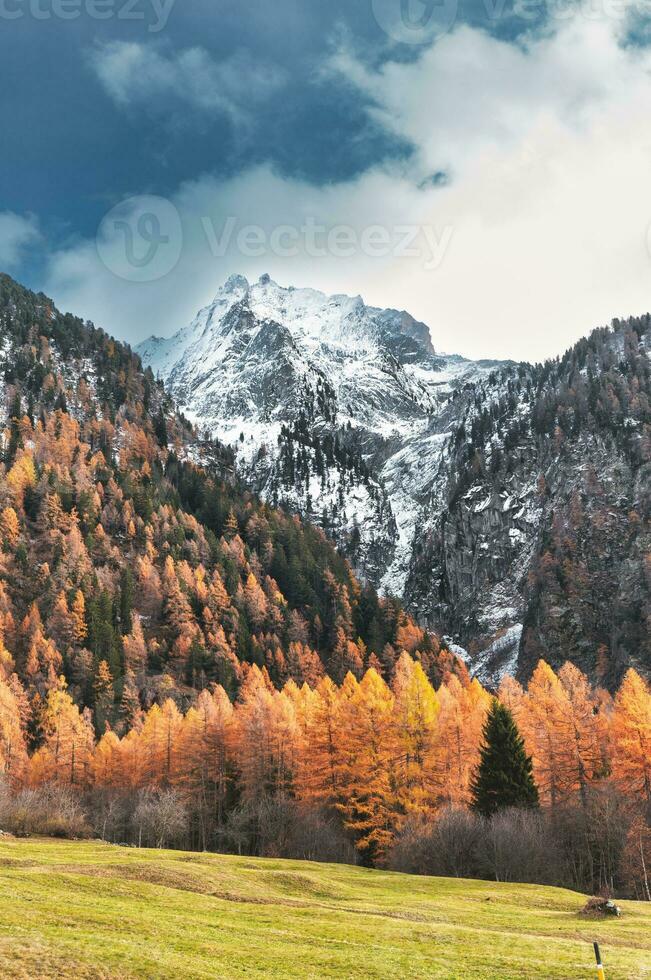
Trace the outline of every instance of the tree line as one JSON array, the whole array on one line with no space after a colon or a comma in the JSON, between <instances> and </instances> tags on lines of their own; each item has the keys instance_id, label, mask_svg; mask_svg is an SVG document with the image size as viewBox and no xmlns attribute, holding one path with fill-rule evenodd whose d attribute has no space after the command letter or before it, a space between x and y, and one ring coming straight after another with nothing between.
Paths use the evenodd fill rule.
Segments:
<instances>
[{"instance_id":1,"label":"tree line","mask_svg":"<svg viewBox=\"0 0 651 980\"><path fill-rule=\"evenodd\" d=\"M359 680L350 672L338 686L328 675L299 687L293 679L277 690L264 667L249 666L235 702L219 684L204 690L184 714L171 698L135 715L132 727L121 737L108 726L99 739L91 712L77 707L62 678L48 694L38 719L39 745L29 753L29 715L24 691L14 675L0 680L0 768L10 789L0 813L9 827L20 828L21 795L62 787L87 813L96 833L117 842L173 844L194 848L343 860L429 871L454 857L448 846L443 859L437 834L455 835L465 846L456 856L461 868L479 874L488 857L477 844L487 833L530 840L527 860L519 867L504 839L510 876L545 880L555 853L542 857L539 843L574 828L568 860L580 863L573 885L616 888L648 899L648 868L651 857L651 690L634 670L629 671L615 697L591 685L579 670L569 662L557 673L541 661L526 688L507 677L494 699L476 680L465 682L450 674L436 691L419 662L403 652L388 683L372 667ZM589 831L589 846L576 827Z\"/></svg>"}]
</instances>

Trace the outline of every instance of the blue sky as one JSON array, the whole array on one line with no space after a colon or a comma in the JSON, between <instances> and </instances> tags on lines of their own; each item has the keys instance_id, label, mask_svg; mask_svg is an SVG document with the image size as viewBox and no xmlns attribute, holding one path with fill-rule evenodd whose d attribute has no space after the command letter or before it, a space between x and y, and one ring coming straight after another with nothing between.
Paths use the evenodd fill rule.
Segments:
<instances>
[{"instance_id":1,"label":"blue sky","mask_svg":"<svg viewBox=\"0 0 651 980\"><path fill-rule=\"evenodd\" d=\"M129 342L182 327L233 271L256 277L268 270L278 281L364 295L369 302L406 308L430 324L435 346L471 354L538 358L558 351L609 317L647 310L651 270L648 229L651 218L651 86L646 36L650 0L592 0L570 5L561 0L438 0L238 0L0 0L0 59L3 142L0 158L0 267ZM124 259L126 229L145 258L150 234L163 243L151 269ZM310 226L321 228L318 248L308 240Z\"/></svg>"}]
</instances>

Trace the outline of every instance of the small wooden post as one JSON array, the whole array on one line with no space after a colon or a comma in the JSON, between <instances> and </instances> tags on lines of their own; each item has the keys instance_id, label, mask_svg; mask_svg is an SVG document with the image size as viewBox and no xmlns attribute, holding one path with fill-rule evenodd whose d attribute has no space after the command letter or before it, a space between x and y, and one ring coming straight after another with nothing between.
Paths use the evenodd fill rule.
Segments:
<instances>
[{"instance_id":1,"label":"small wooden post","mask_svg":"<svg viewBox=\"0 0 651 980\"><path fill-rule=\"evenodd\" d=\"M605 980L605 974L601 958L600 948L598 943L594 941L594 949L596 958L597 966L597 973L599 980Z\"/></svg>"}]
</instances>

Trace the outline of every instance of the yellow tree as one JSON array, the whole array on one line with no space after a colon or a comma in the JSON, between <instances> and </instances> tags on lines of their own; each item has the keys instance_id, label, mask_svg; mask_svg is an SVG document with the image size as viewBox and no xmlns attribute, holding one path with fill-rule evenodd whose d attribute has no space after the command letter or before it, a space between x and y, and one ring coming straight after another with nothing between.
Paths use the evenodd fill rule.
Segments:
<instances>
[{"instance_id":1,"label":"yellow tree","mask_svg":"<svg viewBox=\"0 0 651 980\"><path fill-rule=\"evenodd\" d=\"M393 681L396 748L396 770L398 799L405 813L427 811L433 807L435 798L435 755L438 731L437 724L440 707L437 696L420 664L412 659L407 653L403 653L397 662Z\"/></svg>"},{"instance_id":2,"label":"yellow tree","mask_svg":"<svg viewBox=\"0 0 651 980\"><path fill-rule=\"evenodd\" d=\"M137 788L146 785L146 769L143 748L142 732L132 728L121 740L119 750L119 762L122 785L126 788Z\"/></svg>"},{"instance_id":3,"label":"yellow tree","mask_svg":"<svg viewBox=\"0 0 651 980\"><path fill-rule=\"evenodd\" d=\"M140 738L143 756L142 761L143 774L147 785L170 787L176 774L179 757L179 736L182 724L182 717L174 701L168 698L161 707L155 704L150 708L145 718Z\"/></svg>"},{"instance_id":4,"label":"yellow tree","mask_svg":"<svg viewBox=\"0 0 651 980\"><path fill-rule=\"evenodd\" d=\"M207 598L207 604L217 622L220 623L223 615L230 605L230 600L222 579L217 569L213 575L208 591Z\"/></svg>"},{"instance_id":5,"label":"yellow tree","mask_svg":"<svg viewBox=\"0 0 651 980\"><path fill-rule=\"evenodd\" d=\"M236 712L236 757L240 775L243 797L250 800L260 796L270 796L283 799L292 791L294 774L296 767L298 731L294 706L285 693L274 691L264 673L254 666L248 673Z\"/></svg>"},{"instance_id":6,"label":"yellow tree","mask_svg":"<svg viewBox=\"0 0 651 980\"><path fill-rule=\"evenodd\" d=\"M526 709L521 720L522 731L527 747L533 758L534 775L542 803L555 807L566 799L576 786L575 743L571 721L572 711L567 694L558 677L547 663L541 659L528 683Z\"/></svg>"},{"instance_id":7,"label":"yellow tree","mask_svg":"<svg viewBox=\"0 0 651 980\"><path fill-rule=\"evenodd\" d=\"M86 713L82 714L68 693L65 678L61 676L56 686L49 691L41 716L41 728L44 738L44 745L32 759L32 777L37 783L50 779L74 785L85 785L89 780L94 744L94 735L91 720Z\"/></svg>"},{"instance_id":8,"label":"yellow tree","mask_svg":"<svg viewBox=\"0 0 651 980\"><path fill-rule=\"evenodd\" d=\"M375 670L369 669L352 696L343 706L344 716L339 730L341 761L341 801L338 805L346 826L355 834L357 848L370 859L381 859L392 842L395 828L394 789L395 732L393 721L394 698L392 692Z\"/></svg>"},{"instance_id":9,"label":"yellow tree","mask_svg":"<svg viewBox=\"0 0 651 980\"><path fill-rule=\"evenodd\" d=\"M13 551L18 543L20 535L20 526L17 514L13 507L5 507L0 516L0 530L5 546Z\"/></svg>"},{"instance_id":10,"label":"yellow tree","mask_svg":"<svg viewBox=\"0 0 651 980\"><path fill-rule=\"evenodd\" d=\"M77 590L74 597L70 611L73 643L78 646L82 646L87 636L86 616L84 596L81 590Z\"/></svg>"},{"instance_id":11,"label":"yellow tree","mask_svg":"<svg viewBox=\"0 0 651 980\"><path fill-rule=\"evenodd\" d=\"M18 508L22 511L25 493L28 488L32 489L36 486L37 478L33 459L31 455L21 452L7 475L6 479L9 489L13 494Z\"/></svg>"},{"instance_id":12,"label":"yellow tree","mask_svg":"<svg viewBox=\"0 0 651 980\"><path fill-rule=\"evenodd\" d=\"M478 764L482 729L491 698L476 679L465 687L453 674L438 692L440 707L438 730L438 741L435 754L435 768L439 801L451 805L467 805L471 797L471 777Z\"/></svg>"},{"instance_id":13,"label":"yellow tree","mask_svg":"<svg viewBox=\"0 0 651 980\"><path fill-rule=\"evenodd\" d=\"M0 773L9 779L12 784L17 785L25 773L28 761L26 745L21 719L20 706L12 688L0 676Z\"/></svg>"},{"instance_id":14,"label":"yellow tree","mask_svg":"<svg viewBox=\"0 0 651 980\"><path fill-rule=\"evenodd\" d=\"M342 757L343 735L341 731L343 696L330 677L326 676L319 681L312 699L302 717L302 740L299 746L298 768L296 782L296 792L301 799L312 804L334 804L342 802Z\"/></svg>"},{"instance_id":15,"label":"yellow tree","mask_svg":"<svg viewBox=\"0 0 651 980\"><path fill-rule=\"evenodd\" d=\"M92 772L94 785L104 788L120 788L125 786L120 741L115 732L109 730L102 737L95 747L92 762Z\"/></svg>"},{"instance_id":16,"label":"yellow tree","mask_svg":"<svg viewBox=\"0 0 651 980\"><path fill-rule=\"evenodd\" d=\"M612 720L612 728L614 743L612 766L615 779L627 795L637 795L651 801L651 693L648 686L634 669L629 669L616 696Z\"/></svg>"},{"instance_id":17,"label":"yellow tree","mask_svg":"<svg viewBox=\"0 0 651 980\"><path fill-rule=\"evenodd\" d=\"M208 847L210 830L223 823L228 793L232 778L233 707L223 688L217 687L211 692L206 690L200 694L195 708L190 709L183 720L179 738L181 763L176 774L176 781L194 805L199 819L203 847Z\"/></svg>"}]
</instances>

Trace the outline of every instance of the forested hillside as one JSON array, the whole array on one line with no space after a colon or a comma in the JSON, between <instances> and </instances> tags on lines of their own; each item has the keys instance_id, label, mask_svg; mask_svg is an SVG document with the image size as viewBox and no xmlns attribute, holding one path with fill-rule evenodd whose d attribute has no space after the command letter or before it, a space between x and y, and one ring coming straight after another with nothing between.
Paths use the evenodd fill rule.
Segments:
<instances>
[{"instance_id":1,"label":"forested hillside","mask_svg":"<svg viewBox=\"0 0 651 980\"><path fill-rule=\"evenodd\" d=\"M494 687L509 672L527 678L541 656L558 668L569 657L596 681L614 691L630 665L651 676L649 557L651 553L651 317L643 316L598 329L561 356L543 364L473 361L436 352L437 326L418 323L408 314L366 306L360 296L327 296L314 290L281 286L264 276L254 284L239 276L230 278L196 319L171 339L149 338L138 350L189 413L230 446L239 478L268 501L289 508L327 531L364 580L402 598L413 617L456 646L475 676Z\"/></svg>"},{"instance_id":2,"label":"forested hillside","mask_svg":"<svg viewBox=\"0 0 651 980\"><path fill-rule=\"evenodd\" d=\"M542 656L557 668L570 658L598 682L614 688L631 664L648 677L651 669L651 322L649 315L597 330L558 359L539 365L510 366L454 394L447 411L457 418L415 553L406 592L409 604L433 626L454 632L474 655L491 639L513 624L519 625L479 663L484 678L517 671L527 678Z\"/></svg>"},{"instance_id":3,"label":"forested hillside","mask_svg":"<svg viewBox=\"0 0 651 980\"><path fill-rule=\"evenodd\" d=\"M169 697L187 708L197 690L217 681L235 697L249 663L266 668L273 684L315 682L326 672L340 682L349 670L359 677L370 665L389 670L403 646L417 652L433 681L440 682L447 670L462 669L424 631L416 629L395 601L380 601L372 588L362 587L322 532L259 502L229 478L230 454L215 442L199 440L134 353L91 325L56 311L51 302L2 277L0 281L2 404L5 419L0 476L1 544L0 610L4 672L22 685L21 698L34 741L39 743L41 706L63 676L77 705L92 709L97 732L107 725L126 731L141 708Z\"/></svg>"},{"instance_id":4,"label":"forested hillside","mask_svg":"<svg viewBox=\"0 0 651 980\"><path fill-rule=\"evenodd\" d=\"M495 814L479 810L476 779L493 699L456 658L408 617L395 599L379 599L372 586L362 586L322 532L269 506L237 486L229 451L193 431L131 350L2 277L0 284L2 402L5 406L0 495L0 827L22 833L93 834L110 840L348 861L459 875L503 875L592 889L607 887L648 898L651 694L640 674L628 670L615 698L569 663L556 672L541 660L525 689L508 677L497 692L502 705L512 711L512 741L531 782L513 812L502 799ZM640 437L631 436L631 466L639 467ZM554 430L555 451L563 453L563 438ZM574 533L583 528L573 504ZM566 561L568 582L580 581Z\"/></svg>"}]
</instances>

